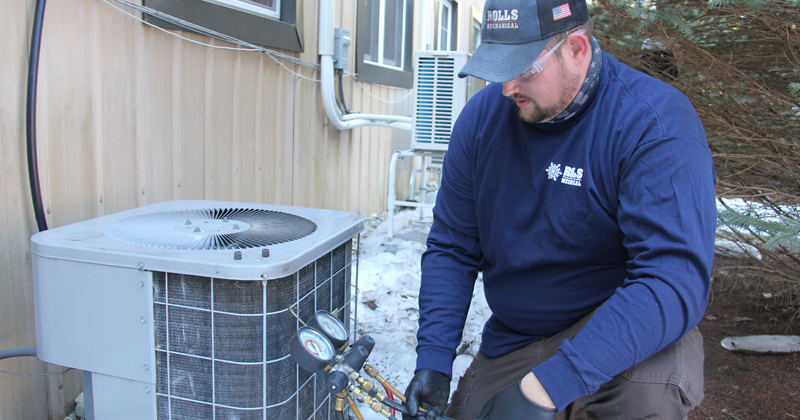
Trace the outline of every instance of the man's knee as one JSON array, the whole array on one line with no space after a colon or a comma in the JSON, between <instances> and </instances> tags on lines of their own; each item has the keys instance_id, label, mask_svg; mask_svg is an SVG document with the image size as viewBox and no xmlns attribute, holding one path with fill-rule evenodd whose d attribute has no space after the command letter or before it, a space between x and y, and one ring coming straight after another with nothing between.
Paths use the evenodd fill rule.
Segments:
<instances>
[{"instance_id":1,"label":"man's knee","mask_svg":"<svg viewBox=\"0 0 800 420\"><path fill-rule=\"evenodd\" d=\"M703 400L703 359L702 337L697 330L693 330L672 347L663 350L649 359L615 377L612 381L603 385L597 393L579 399L573 404L582 407L586 419L681 419ZM585 418L580 416L570 418Z\"/></svg>"},{"instance_id":2,"label":"man's knee","mask_svg":"<svg viewBox=\"0 0 800 420\"><path fill-rule=\"evenodd\" d=\"M680 419L703 400L703 367L704 359L702 337L696 329L691 331L674 345L620 374L604 385L594 394L580 398L559 415L559 419L579 420L584 419ZM540 348L550 340L542 340L499 358L490 359L479 354L461 380L445 416L464 420L474 418L492 395L507 384L520 379L534 366L540 363L536 358L541 356ZM558 340L552 350L548 355L556 351Z\"/></svg>"},{"instance_id":3,"label":"man's knee","mask_svg":"<svg viewBox=\"0 0 800 420\"><path fill-rule=\"evenodd\" d=\"M685 418L686 414L694 408L695 404L689 400L679 386L671 384L645 383L630 383L615 387L612 383L606 384L611 386L593 395L594 399L584 397L575 402L573 412L582 414L570 416L571 420L583 419L596 420L606 419L637 420L652 419L679 420ZM619 378L620 382L628 379Z\"/></svg>"}]
</instances>

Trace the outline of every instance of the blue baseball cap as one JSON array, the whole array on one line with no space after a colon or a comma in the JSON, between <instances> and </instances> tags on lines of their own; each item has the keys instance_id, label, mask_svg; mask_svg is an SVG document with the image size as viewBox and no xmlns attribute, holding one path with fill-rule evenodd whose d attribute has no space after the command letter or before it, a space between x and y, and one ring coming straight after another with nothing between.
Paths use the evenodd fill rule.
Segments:
<instances>
[{"instance_id":1,"label":"blue baseball cap","mask_svg":"<svg viewBox=\"0 0 800 420\"><path fill-rule=\"evenodd\" d=\"M590 18L585 0L486 0L481 31L481 43L467 63L458 74L462 78L470 75L491 82L507 82L521 75L537 58L545 48L553 35L563 33L584 23Z\"/></svg>"}]
</instances>

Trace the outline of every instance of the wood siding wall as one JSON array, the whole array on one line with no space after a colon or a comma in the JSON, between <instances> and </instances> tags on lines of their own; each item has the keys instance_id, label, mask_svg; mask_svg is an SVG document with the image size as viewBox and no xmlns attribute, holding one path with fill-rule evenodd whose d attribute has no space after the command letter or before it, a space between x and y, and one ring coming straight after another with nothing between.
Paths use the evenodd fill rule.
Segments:
<instances>
[{"instance_id":1,"label":"wood siding wall","mask_svg":"<svg viewBox=\"0 0 800 420\"><path fill-rule=\"evenodd\" d=\"M410 133L386 128L366 127L340 132L329 124L321 105L319 72L256 52L212 48L184 40L144 24L100 0L48 0L45 17L40 66L37 121L39 170L44 204L51 228L166 200L187 199L225 200L335 209L368 215L386 211L389 160L394 150L410 147ZM36 0L0 0L0 184L0 350L36 346L31 270L30 237L36 230L27 174L25 139L25 105L29 42ZM23 377L0 373L0 420L35 419L63 419L80 387L80 372L73 371L61 376ZM344 85L349 108L372 113L410 115L412 100L408 90L364 84L348 76ZM317 63L318 2L307 0L303 2L305 49L295 57ZM45 365L34 357L0 360L0 369L28 373L59 371L62 367ZM482 7L482 1L460 1L459 45L468 51L471 7ZM350 28L355 38L356 0L337 1L336 27ZM398 198L408 195L408 179L415 161L406 159L397 178ZM173 32L198 42L225 48L233 45L189 33ZM63 311L82 310L63 301ZM355 63L355 41L351 48L350 63ZM131 14L139 14L110 1Z\"/></svg>"}]
</instances>

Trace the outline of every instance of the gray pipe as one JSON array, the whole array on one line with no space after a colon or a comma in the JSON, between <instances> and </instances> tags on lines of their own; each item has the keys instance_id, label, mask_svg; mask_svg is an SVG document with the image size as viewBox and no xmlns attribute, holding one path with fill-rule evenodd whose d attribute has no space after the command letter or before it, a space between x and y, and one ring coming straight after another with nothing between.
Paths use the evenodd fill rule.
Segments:
<instances>
[{"instance_id":1,"label":"gray pipe","mask_svg":"<svg viewBox=\"0 0 800 420\"><path fill-rule=\"evenodd\" d=\"M37 355L36 348L16 348L18 349L13 349L0 351L0 360L3 359L17 357L27 356L31 356L36 357Z\"/></svg>"}]
</instances>

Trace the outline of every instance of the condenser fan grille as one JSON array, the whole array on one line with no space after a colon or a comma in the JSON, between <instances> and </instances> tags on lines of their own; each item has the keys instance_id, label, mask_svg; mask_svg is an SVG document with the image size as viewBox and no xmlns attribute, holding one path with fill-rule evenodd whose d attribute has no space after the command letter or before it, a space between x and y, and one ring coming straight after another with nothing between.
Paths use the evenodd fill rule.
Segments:
<instances>
[{"instance_id":1,"label":"condenser fan grille","mask_svg":"<svg viewBox=\"0 0 800 420\"><path fill-rule=\"evenodd\" d=\"M314 222L299 216L276 211L244 208L208 208L204 209L170 210L139 214L109 224L104 230L105 235L116 240L137 245L160 248L202 250L237 249L262 247L292 241L306 236L318 229Z\"/></svg>"}]
</instances>

